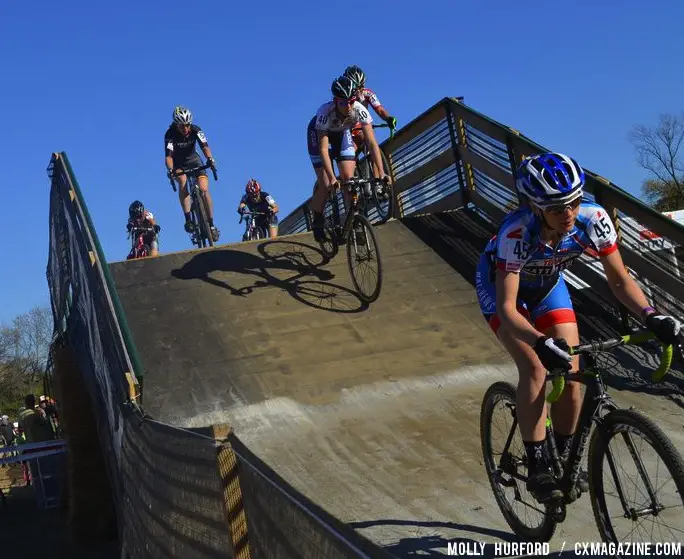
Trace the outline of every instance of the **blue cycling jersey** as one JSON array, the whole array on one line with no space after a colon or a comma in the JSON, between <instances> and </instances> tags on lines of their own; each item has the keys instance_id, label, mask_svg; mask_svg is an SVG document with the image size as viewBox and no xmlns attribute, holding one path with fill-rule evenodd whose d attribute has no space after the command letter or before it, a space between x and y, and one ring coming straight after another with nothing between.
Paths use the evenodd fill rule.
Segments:
<instances>
[{"instance_id":1,"label":"blue cycling jersey","mask_svg":"<svg viewBox=\"0 0 684 559\"><path fill-rule=\"evenodd\" d=\"M520 274L520 289L542 289L552 287L558 280L560 273L586 252L594 256L605 256L617 250L617 232L607 211L599 205L591 202L581 202L574 228L562 238L554 248L539 239L542 224L540 218L528 207L521 208L509 215L503 222L497 235L488 242L485 251L490 261L490 270L493 278L493 267Z\"/></svg>"}]
</instances>

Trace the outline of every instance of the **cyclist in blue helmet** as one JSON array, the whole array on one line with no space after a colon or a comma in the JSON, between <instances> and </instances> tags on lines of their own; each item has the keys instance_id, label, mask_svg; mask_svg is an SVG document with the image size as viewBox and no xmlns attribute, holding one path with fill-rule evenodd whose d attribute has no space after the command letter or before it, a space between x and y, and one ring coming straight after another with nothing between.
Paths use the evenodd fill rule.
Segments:
<instances>
[{"instance_id":1,"label":"cyclist in blue helmet","mask_svg":"<svg viewBox=\"0 0 684 559\"><path fill-rule=\"evenodd\" d=\"M559 153L542 153L525 159L517 170L516 187L523 203L518 210L508 215L481 255L476 274L476 288L481 310L486 320L516 364L519 376L516 407L520 430L528 458L528 491L541 503L563 496L551 474L550 457L545 442L545 376L548 369L562 368L576 373L579 359L568 354L569 347L580 342L574 310L562 272L585 253L597 257L601 262L611 289L619 301L643 320L663 343L673 343L682 326L676 318L662 314L650 306L643 292L625 269L618 247L616 229L607 211L599 205L582 199L585 176L583 169L574 159ZM561 455L566 461L575 431L582 400L579 383L568 383L562 396L552 409L554 436ZM588 491L588 476L582 471L580 475L580 490Z\"/></svg>"}]
</instances>

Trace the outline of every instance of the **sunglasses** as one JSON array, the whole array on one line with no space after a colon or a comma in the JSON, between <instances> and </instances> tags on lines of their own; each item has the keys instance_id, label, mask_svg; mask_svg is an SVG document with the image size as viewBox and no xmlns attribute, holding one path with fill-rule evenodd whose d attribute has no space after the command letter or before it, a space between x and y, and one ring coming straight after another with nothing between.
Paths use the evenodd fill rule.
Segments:
<instances>
[{"instance_id":1,"label":"sunglasses","mask_svg":"<svg viewBox=\"0 0 684 559\"><path fill-rule=\"evenodd\" d=\"M572 212L580 205L582 198L578 198L573 201L567 204L554 205L543 208L546 211L553 214L560 214L564 213L569 208Z\"/></svg>"}]
</instances>

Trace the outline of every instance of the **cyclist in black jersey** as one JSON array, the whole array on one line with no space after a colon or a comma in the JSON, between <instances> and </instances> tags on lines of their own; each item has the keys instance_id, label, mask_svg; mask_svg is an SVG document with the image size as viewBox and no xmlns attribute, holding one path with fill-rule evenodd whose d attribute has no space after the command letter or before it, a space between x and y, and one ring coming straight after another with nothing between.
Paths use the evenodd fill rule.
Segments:
<instances>
[{"instance_id":1,"label":"cyclist in black jersey","mask_svg":"<svg viewBox=\"0 0 684 559\"><path fill-rule=\"evenodd\" d=\"M186 186L187 177L185 174L177 175L175 171L202 165L201 159L195 149L198 142L208 162L214 167L215 162L208 144L207 138L201 128L192 122L192 114L186 107L176 106L173 112L173 122L166 131L164 139L165 143L165 162L169 178L179 182L179 198L185 217L185 232L193 232L193 225L191 218L191 203ZM208 190L208 179L205 170L197 172L197 183L204 193L208 208L208 219L214 242L218 242L219 232L213 222L213 203Z\"/></svg>"},{"instance_id":2,"label":"cyclist in black jersey","mask_svg":"<svg viewBox=\"0 0 684 559\"><path fill-rule=\"evenodd\" d=\"M277 237L278 227L278 219L276 215L279 210L279 207L271 195L267 192L262 190L260 184L257 180L252 178L248 182L245 188L245 192L240 201L238 209L238 213L242 214L246 208L251 212L257 212L267 214L264 216L260 215L255 217L254 224L261 227L269 232L269 236L273 239Z\"/></svg>"}]
</instances>

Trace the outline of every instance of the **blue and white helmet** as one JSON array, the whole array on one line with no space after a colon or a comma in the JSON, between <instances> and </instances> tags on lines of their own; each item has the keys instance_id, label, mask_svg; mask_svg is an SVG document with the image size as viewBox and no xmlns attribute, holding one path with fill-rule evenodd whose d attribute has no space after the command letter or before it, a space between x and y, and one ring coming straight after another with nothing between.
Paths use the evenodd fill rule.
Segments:
<instances>
[{"instance_id":1,"label":"blue and white helmet","mask_svg":"<svg viewBox=\"0 0 684 559\"><path fill-rule=\"evenodd\" d=\"M563 154L550 152L525 158L517 170L516 188L520 194L528 199L530 203L542 208L554 205L567 204L583 196L583 189L585 182L585 174L581 166L573 159Z\"/></svg>"}]
</instances>

